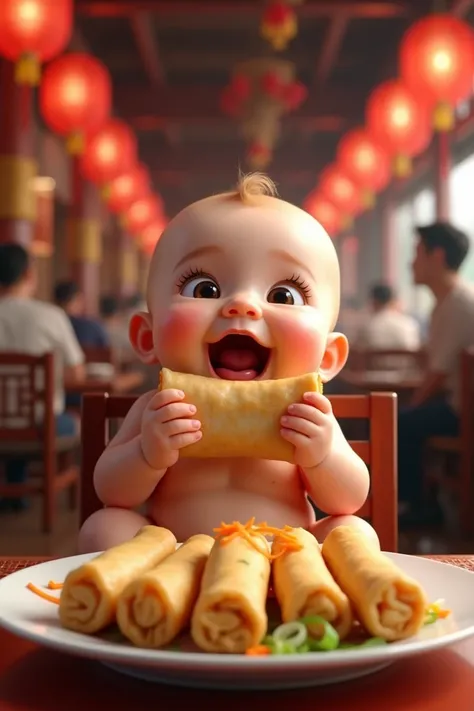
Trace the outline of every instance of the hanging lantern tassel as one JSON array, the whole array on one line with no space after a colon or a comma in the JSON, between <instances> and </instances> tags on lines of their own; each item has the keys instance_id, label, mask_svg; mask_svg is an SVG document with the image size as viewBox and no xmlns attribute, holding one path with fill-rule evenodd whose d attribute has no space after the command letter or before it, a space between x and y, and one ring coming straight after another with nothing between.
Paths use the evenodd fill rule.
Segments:
<instances>
[{"instance_id":1,"label":"hanging lantern tassel","mask_svg":"<svg viewBox=\"0 0 474 711\"><path fill-rule=\"evenodd\" d=\"M395 157L393 164L393 171L396 178L402 179L406 178L410 176L412 171L412 162L410 157L402 154L400 154Z\"/></svg>"},{"instance_id":2,"label":"hanging lantern tassel","mask_svg":"<svg viewBox=\"0 0 474 711\"><path fill-rule=\"evenodd\" d=\"M454 129L455 120L454 109L447 103L443 102L438 104L434 112L433 119L433 124L436 131L441 132L449 132Z\"/></svg>"},{"instance_id":3,"label":"hanging lantern tassel","mask_svg":"<svg viewBox=\"0 0 474 711\"><path fill-rule=\"evenodd\" d=\"M36 55L33 53L24 53L15 64L15 80L17 84L22 85L31 86L33 87L39 85L41 76L41 67Z\"/></svg>"},{"instance_id":4,"label":"hanging lantern tassel","mask_svg":"<svg viewBox=\"0 0 474 711\"><path fill-rule=\"evenodd\" d=\"M268 41L276 51L282 51L286 49L289 43L297 34L297 22L296 15L293 9L284 2L274 2L269 6L262 19L261 28L261 36Z\"/></svg>"},{"instance_id":5,"label":"hanging lantern tassel","mask_svg":"<svg viewBox=\"0 0 474 711\"><path fill-rule=\"evenodd\" d=\"M102 200L106 203L107 203L110 198L111 194L110 184L105 184L107 185L102 186L100 190L100 195Z\"/></svg>"},{"instance_id":6,"label":"hanging lantern tassel","mask_svg":"<svg viewBox=\"0 0 474 711\"><path fill-rule=\"evenodd\" d=\"M74 132L68 136L66 143L66 147L68 154L73 155L80 155L84 152L85 146L85 142L83 134L80 132Z\"/></svg>"},{"instance_id":7,"label":"hanging lantern tassel","mask_svg":"<svg viewBox=\"0 0 474 711\"><path fill-rule=\"evenodd\" d=\"M349 215L345 215L342 217L342 221L341 225L342 231L347 231L351 229L352 229L354 222L353 218Z\"/></svg>"}]
</instances>

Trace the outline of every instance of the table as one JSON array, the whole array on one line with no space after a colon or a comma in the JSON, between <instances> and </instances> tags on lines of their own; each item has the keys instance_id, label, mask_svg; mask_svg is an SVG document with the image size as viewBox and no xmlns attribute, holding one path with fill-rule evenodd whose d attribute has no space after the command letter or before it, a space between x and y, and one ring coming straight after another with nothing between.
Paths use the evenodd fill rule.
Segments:
<instances>
[{"instance_id":1,"label":"table","mask_svg":"<svg viewBox=\"0 0 474 711\"><path fill-rule=\"evenodd\" d=\"M137 681L112 672L99 663L50 651L0 630L0 711L105 711L109 707L117 711L140 711L178 709L217 711L325 711L447 711L471 711L474 707L474 638L447 650L399 662L371 676L339 685L302 690L270 692L212 692L204 690L188 690ZM0 559L0 577L45 559L24 559ZM474 571L474 556L431 556Z\"/></svg>"}]
</instances>

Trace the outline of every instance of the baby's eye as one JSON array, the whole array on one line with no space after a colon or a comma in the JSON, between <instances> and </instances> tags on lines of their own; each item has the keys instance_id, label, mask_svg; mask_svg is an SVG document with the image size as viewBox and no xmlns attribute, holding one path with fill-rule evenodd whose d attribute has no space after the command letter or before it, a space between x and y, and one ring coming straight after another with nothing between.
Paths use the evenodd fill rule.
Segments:
<instances>
[{"instance_id":1,"label":"baby's eye","mask_svg":"<svg viewBox=\"0 0 474 711\"><path fill-rule=\"evenodd\" d=\"M220 289L216 282L208 277L197 277L190 280L181 288L180 293L183 296L193 298L212 299L216 299L220 297Z\"/></svg>"},{"instance_id":2,"label":"baby's eye","mask_svg":"<svg viewBox=\"0 0 474 711\"><path fill-rule=\"evenodd\" d=\"M286 284L280 284L272 287L267 296L268 303L291 305L305 305L305 300L299 289L297 287Z\"/></svg>"}]
</instances>

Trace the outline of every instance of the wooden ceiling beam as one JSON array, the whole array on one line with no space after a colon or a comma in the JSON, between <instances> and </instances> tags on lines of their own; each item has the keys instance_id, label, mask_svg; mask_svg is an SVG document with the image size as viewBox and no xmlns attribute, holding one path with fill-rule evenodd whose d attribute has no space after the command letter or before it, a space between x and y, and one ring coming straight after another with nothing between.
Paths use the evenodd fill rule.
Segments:
<instances>
[{"instance_id":1,"label":"wooden ceiling beam","mask_svg":"<svg viewBox=\"0 0 474 711\"><path fill-rule=\"evenodd\" d=\"M453 0L451 8L451 13L456 16L461 18L465 17L474 5L474 0Z\"/></svg>"},{"instance_id":2,"label":"wooden ceiling beam","mask_svg":"<svg viewBox=\"0 0 474 711\"><path fill-rule=\"evenodd\" d=\"M254 0L204 0L198 3L187 0L76 0L76 12L92 17L124 17L131 16L139 12L149 12L160 16L171 15L179 15L190 16L200 14L247 16L251 18L257 17L261 12L262 3ZM308 0L298 8L298 16L302 18L313 18L334 16L342 12L358 18L386 18L410 16L416 12L415 3L409 1L395 0L388 1L378 0Z\"/></svg>"},{"instance_id":3,"label":"wooden ceiling beam","mask_svg":"<svg viewBox=\"0 0 474 711\"><path fill-rule=\"evenodd\" d=\"M350 20L350 14L341 13L332 17L321 48L314 75L314 88L320 90L325 86L336 63Z\"/></svg>"},{"instance_id":4,"label":"wooden ceiling beam","mask_svg":"<svg viewBox=\"0 0 474 711\"><path fill-rule=\"evenodd\" d=\"M158 43L153 31L153 19L148 12L137 12L130 16L130 23L132 31L142 63L152 87L157 88L161 86L165 83L165 74L159 51Z\"/></svg>"},{"instance_id":5,"label":"wooden ceiling beam","mask_svg":"<svg viewBox=\"0 0 474 711\"><path fill-rule=\"evenodd\" d=\"M140 130L155 130L165 127L170 122L179 124L210 125L220 122L227 122L231 120L220 111L219 103L222 87L196 84L189 86L166 85L151 93L148 86L126 85L118 85L114 91L114 103L120 115ZM353 86L349 88L328 89L323 92L312 92L299 111L290 114L284 118L285 123L297 125L310 130L312 127L321 130L326 126L326 130L335 130L348 120L359 117L357 113L358 105L363 111L363 99L368 91L366 87Z\"/></svg>"}]
</instances>

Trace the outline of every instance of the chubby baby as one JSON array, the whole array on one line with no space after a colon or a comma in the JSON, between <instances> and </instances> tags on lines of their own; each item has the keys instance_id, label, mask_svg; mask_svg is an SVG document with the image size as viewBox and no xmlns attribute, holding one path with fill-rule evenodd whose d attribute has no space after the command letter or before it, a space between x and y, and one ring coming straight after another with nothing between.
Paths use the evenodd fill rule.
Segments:
<instances>
[{"instance_id":1,"label":"chubby baby","mask_svg":"<svg viewBox=\"0 0 474 711\"><path fill-rule=\"evenodd\" d=\"M158 364L177 372L231 380L280 379L318 371L324 383L337 375L347 360L348 342L342 334L333 332L339 309L340 275L334 244L319 223L304 211L277 198L271 180L258 174L242 177L236 191L207 198L184 209L169 224L159 240L150 265L147 296L148 311L136 314L130 324L131 343L144 364ZM370 480L366 466L349 445L333 415L329 400L320 393L306 392L301 401L292 403L281 417L280 436L294 447L294 462L233 458L196 459L179 457L182 450L203 437L196 407L185 400L185 393L175 389L148 392L133 405L120 430L99 459L94 475L95 489L104 506L85 522L78 537L81 552L102 550L133 537L149 521L172 530L179 541L197 533L209 533L223 521L265 520L274 526L290 525L310 529L321 542L330 530L340 524L358 526L376 539L375 531L355 515L367 498ZM309 499L328 516L317 522Z\"/></svg>"}]
</instances>

